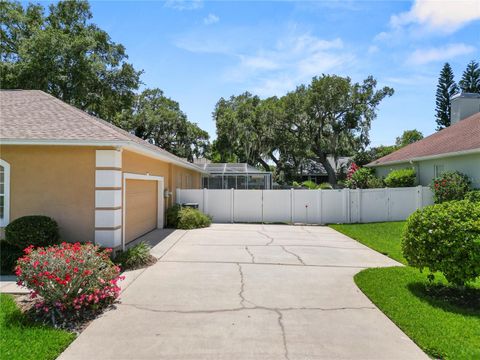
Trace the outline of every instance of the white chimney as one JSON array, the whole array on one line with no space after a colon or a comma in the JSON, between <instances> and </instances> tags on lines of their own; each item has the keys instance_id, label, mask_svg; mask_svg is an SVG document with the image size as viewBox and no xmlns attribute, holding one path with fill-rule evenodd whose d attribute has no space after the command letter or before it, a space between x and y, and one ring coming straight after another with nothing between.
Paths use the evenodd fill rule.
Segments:
<instances>
[{"instance_id":1,"label":"white chimney","mask_svg":"<svg viewBox=\"0 0 480 360\"><path fill-rule=\"evenodd\" d=\"M451 100L451 123L452 125L480 111L480 93L461 93L453 96Z\"/></svg>"}]
</instances>

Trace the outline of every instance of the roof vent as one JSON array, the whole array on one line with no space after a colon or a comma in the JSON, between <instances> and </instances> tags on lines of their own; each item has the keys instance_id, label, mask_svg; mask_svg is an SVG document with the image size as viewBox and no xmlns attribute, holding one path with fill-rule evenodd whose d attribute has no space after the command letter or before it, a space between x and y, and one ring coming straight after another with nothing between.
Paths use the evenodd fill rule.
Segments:
<instances>
[{"instance_id":1,"label":"roof vent","mask_svg":"<svg viewBox=\"0 0 480 360\"><path fill-rule=\"evenodd\" d=\"M476 113L480 112L480 93L461 93L453 96L451 102L451 123L452 125Z\"/></svg>"}]
</instances>

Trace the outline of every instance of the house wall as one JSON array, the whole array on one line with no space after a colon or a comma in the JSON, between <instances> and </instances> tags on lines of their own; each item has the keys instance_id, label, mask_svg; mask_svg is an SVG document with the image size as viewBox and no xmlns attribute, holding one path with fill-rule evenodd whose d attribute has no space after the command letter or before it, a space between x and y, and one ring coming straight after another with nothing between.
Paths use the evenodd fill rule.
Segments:
<instances>
[{"instance_id":1,"label":"house wall","mask_svg":"<svg viewBox=\"0 0 480 360\"><path fill-rule=\"evenodd\" d=\"M417 173L417 178L419 185L428 186L434 177L435 166L443 166L443 171L459 171L469 176L472 182L472 186L475 188L480 188L480 153L478 154L474 154L450 157L440 158L432 160L427 160L416 162L412 164L406 163L387 166L382 166L376 167L376 172L377 176L384 177L390 172L397 169L414 167Z\"/></svg>"},{"instance_id":2,"label":"house wall","mask_svg":"<svg viewBox=\"0 0 480 360\"><path fill-rule=\"evenodd\" d=\"M36 146L0 145L0 158L10 164L10 222L20 217L28 215L45 215L51 217L59 223L61 239L70 242L85 242L94 240L95 176L95 148L91 147L49 146Z\"/></svg>"},{"instance_id":3,"label":"house wall","mask_svg":"<svg viewBox=\"0 0 480 360\"><path fill-rule=\"evenodd\" d=\"M166 190L172 192L172 196L166 200L165 206L168 207L175 203L176 191L177 188L187 188L198 189L201 185L201 173L151 158L130 151L124 150L122 154L122 171L124 172L140 174L147 174L164 177L164 185Z\"/></svg>"}]
</instances>

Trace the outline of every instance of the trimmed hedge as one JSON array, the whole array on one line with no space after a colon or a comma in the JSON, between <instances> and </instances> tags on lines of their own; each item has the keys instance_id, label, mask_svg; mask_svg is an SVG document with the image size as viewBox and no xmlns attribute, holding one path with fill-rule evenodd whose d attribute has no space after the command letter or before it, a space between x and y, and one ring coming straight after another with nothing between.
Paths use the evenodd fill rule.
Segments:
<instances>
[{"instance_id":1,"label":"trimmed hedge","mask_svg":"<svg viewBox=\"0 0 480 360\"><path fill-rule=\"evenodd\" d=\"M12 274L17 261L23 254L23 250L18 247L10 244L3 240L0 243L0 270L2 274Z\"/></svg>"},{"instance_id":2,"label":"trimmed hedge","mask_svg":"<svg viewBox=\"0 0 480 360\"><path fill-rule=\"evenodd\" d=\"M199 210L187 207L183 207L178 204L176 204L167 210L167 226L180 229L191 229L207 227L211 225L211 218L199 211Z\"/></svg>"},{"instance_id":3,"label":"trimmed hedge","mask_svg":"<svg viewBox=\"0 0 480 360\"><path fill-rule=\"evenodd\" d=\"M186 207L188 208L182 208L179 212L179 216L178 221L177 228L182 229L192 229L208 227L211 225L211 219L210 217L195 209Z\"/></svg>"},{"instance_id":4,"label":"trimmed hedge","mask_svg":"<svg viewBox=\"0 0 480 360\"><path fill-rule=\"evenodd\" d=\"M411 187L415 185L416 179L416 173L414 169L397 169L399 170L394 170L390 172L384 180L387 187Z\"/></svg>"},{"instance_id":5,"label":"trimmed hedge","mask_svg":"<svg viewBox=\"0 0 480 360\"><path fill-rule=\"evenodd\" d=\"M480 203L480 190L472 190L474 191L469 191L465 196L465 200L472 202Z\"/></svg>"},{"instance_id":6,"label":"trimmed hedge","mask_svg":"<svg viewBox=\"0 0 480 360\"><path fill-rule=\"evenodd\" d=\"M13 221L5 227L5 241L11 245L16 246L22 249L32 245L35 247L45 247L60 243L59 242L59 230L57 222L50 217L38 215L20 217Z\"/></svg>"},{"instance_id":7,"label":"trimmed hedge","mask_svg":"<svg viewBox=\"0 0 480 360\"><path fill-rule=\"evenodd\" d=\"M458 286L474 280L480 275L480 203L464 201L451 201L425 207L414 212L407 220L402 242L403 253L409 265L421 269L428 268L432 273L438 271L442 272L448 281Z\"/></svg>"}]
</instances>

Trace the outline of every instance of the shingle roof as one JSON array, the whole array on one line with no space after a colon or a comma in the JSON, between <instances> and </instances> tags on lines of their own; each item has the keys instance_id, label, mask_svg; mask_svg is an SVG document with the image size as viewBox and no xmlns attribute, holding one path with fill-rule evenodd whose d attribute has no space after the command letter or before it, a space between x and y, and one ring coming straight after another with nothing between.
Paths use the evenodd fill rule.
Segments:
<instances>
[{"instance_id":1,"label":"shingle roof","mask_svg":"<svg viewBox=\"0 0 480 360\"><path fill-rule=\"evenodd\" d=\"M129 143L139 145L144 148L162 155L181 165L191 168L196 168L194 165L107 122L86 113L40 90L0 90L0 141L8 140L53 141L68 141L108 143Z\"/></svg>"},{"instance_id":2,"label":"shingle roof","mask_svg":"<svg viewBox=\"0 0 480 360\"><path fill-rule=\"evenodd\" d=\"M433 156L473 150L480 150L480 112L473 115L456 123L421 140L400 149L392 153L374 161L366 166L376 166L410 161L420 158L427 158Z\"/></svg>"}]
</instances>

